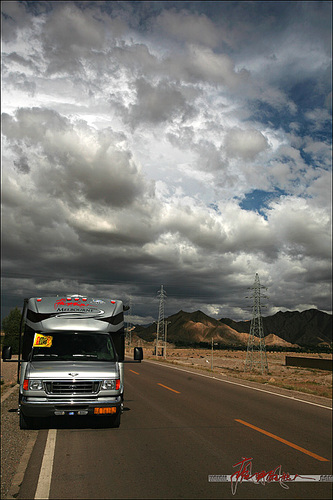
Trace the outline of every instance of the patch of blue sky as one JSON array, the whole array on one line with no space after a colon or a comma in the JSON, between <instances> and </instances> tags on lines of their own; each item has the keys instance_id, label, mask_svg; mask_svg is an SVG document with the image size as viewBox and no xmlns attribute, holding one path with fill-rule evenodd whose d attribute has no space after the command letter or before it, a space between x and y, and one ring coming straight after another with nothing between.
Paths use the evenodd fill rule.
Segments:
<instances>
[{"instance_id":1,"label":"patch of blue sky","mask_svg":"<svg viewBox=\"0 0 333 500\"><path fill-rule=\"evenodd\" d=\"M267 219L266 211L270 202L275 199L279 198L282 196L287 195L286 191L285 191L276 187L274 191L267 191L255 189L247 193L241 201L239 205L243 210L257 212L261 215L266 219Z\"/></svg>"},{"instance_id":2,"label":"patch of blue sky","mask_svg":"<svg viewBox=\"0 0 333 500\"><path fill-rule=\"evenodd\" d=\"M42 15L48 13L52 11L54 7L51 2L47 2L31 1L29 2L21 2L21 3L24 7L27 13L32 13L36 16Z\"/></svg>"},{"instance_id":3,"label":"patch of blue sky","mask_svg":"<svg viewBox=\"0 0 333 500\"><path fill-rule=\"evenodd\" d=\"M315 170L319 169L322 170L322 169L327 170L331 170L331 164L328 163L327 159L326 154L319 155L317 151L314 157L313 153L309 153L303 149L301 148L299 151L302 158L306 164L308 166Z\"/></svg>"},{"instance_id":4,"label":"patch of blue sky","mask_svg":"<svg viewBox=\"0 0 333 500\"><path fill-rule=\"evenodd\" d=\"M325 106L325 100L329 91L330 82L325 83L322 78L318 74L318 79L309 78L300 82L295 83L289 90L287 90L289 98L296 104L298 108L304 112L308 111L315 108L321 108Z\"/></svg>"},{"instance_id":5,"label":"patch of blue sky","mask_svg":"<svg viewBox=\"0 0 333 500\"><path fill-rule=\"evenodd\" d=\"M316 122L316 121L307 117L305 113L312 111L315 107L304 109L301 105L296 113L291 113L285 108L278 110L274 107L266 103L260 101L256 101L251 104L252 113L247 120L261 123L277 130L282 129L289 133L295 133L300 137L311 136L312 139L317 141L330 143L332 136L332 124L330 120Z\"/></svg>"},{"instance_id":6,"label":"patch of blue sky","mask_svg":"<svg viewBox=\"0 0 333 500\"><path fill-rule=\"evenodd\" d=\"M289 132L292 131L292 124L297 120L294 114L290 113L284 108L279 110L267 103L262 101L255 100L251 103L250 108L252 112L247 121L259 122L265 125L267 125L276 129L283 129Z\"/></svg>"},{"instance_id":7,"label":"patch of blue sky","mask_svg":"<svg viewBox=\"0 0 333 500\"><path fill-rule=\"evenodd\" d=\"M207 206L212 209L217 213L220 215L221 213L217 203L213 202L214 203L211 203Z\"/></svg>"}]
</instances>

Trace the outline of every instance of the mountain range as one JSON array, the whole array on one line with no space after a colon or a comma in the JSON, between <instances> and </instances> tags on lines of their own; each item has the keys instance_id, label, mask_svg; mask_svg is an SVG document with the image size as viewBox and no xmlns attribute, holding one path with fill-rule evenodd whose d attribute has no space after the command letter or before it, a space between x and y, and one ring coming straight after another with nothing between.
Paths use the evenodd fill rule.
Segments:
<instances>
[{"instance_id":1,"label":"mountain range","mask_svg":"<svg viewBox=\"0 0 333 500\"><path fill-rule=\"evenodd\" d=\"M290 347L332 345L332 315L323 312L316 309L311 309L301 312L295 311L279 312L271 316L263 317L263 327L266 345L271 346ZM167 333L167 341L173 343L180 342L187 343L210 342L212 338L217 342L226 345L247 345L251 321L237 321L227 318L215 319L208 316L199 310L191 313L181 311L164 319L168 322ZM147 327L136 326L133 333L144 340L151 341L156 340L156 322Z\"/></svg>"}]
</instances>

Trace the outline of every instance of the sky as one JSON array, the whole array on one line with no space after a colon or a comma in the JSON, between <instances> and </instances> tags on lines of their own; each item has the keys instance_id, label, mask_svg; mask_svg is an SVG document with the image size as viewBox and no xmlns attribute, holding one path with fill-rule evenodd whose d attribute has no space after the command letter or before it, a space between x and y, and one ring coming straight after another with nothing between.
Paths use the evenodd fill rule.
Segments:
<instances>
[{"instance_id":1,"label":"sky","mask_svg":"<svg viewBox=\"0 0 333 500\"><path fill-rule=\"evenodd\" d=\"M264 317L280 311L318 309L332 314L332 258L331 254L332 162L331 150L332 128L332 3L324 1L183 1L2 2L1 56L2 204L2 316L29 297L73 293L131 301L131 323L147 324L158 319L160 285L166 293L165 317L182 310L189 312L200 310L214 318L251 319L252 288L256 273L267 290L262 300Z\"/></svg>"}]
</instances>

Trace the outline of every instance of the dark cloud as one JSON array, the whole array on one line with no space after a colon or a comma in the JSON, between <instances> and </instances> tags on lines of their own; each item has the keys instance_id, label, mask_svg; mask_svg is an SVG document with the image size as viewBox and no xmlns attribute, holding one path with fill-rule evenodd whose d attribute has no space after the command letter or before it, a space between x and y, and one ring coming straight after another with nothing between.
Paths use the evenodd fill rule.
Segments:
<instances>
[{"instance_id":1,"label":"dark cloud","mask_svg":"<svg viewBox=\"0 0 333 500\"><path fill-rule=\"evenodd\" d=\"M176 86L163 81L154 86L142 78L135 82L136 92L136 103L129 106L129 121L134 124L147 122L151 124L157 124L161 122L171 121L177 118L183 120L184 116L191 114L191 107L188 103L180 90Z\"/></svg>"},{"instance_id":2,"label":"dark cloud","mask_svg":"<svg viewBox=\"0 0 333 500\"><path fill-rule=\"evenodd\" d=\"M16 168L17 168L19 172L26 174L30 172L30 168L28 164L28 161L26 157L22 157L18 159L20 160L14 160L14 164Z\"/></svg>"},{"instance_id":3,"label":"dark cloud","mask_svg":"<svg viewBox=\"0 0 333 500\"><path fill-rule=\"evenodd\" d=\"M58 198L64 198L67 202L77 207L88 202L110 206L122 207L131 204L137 196L142 195L145 189L145 181L139 173L133 159L130 151L118 146L118 141L123 142L124 137L107 130L94 136L93 132L74 124L68 119L51 110L39 108L25 109L18 109L14 119L7 114L3 114L3 132L10 143L14 146L18 143L30 148L36 154L30 153L33 159L34 167L32 175L36 188L42 192ZM16 160L16 166L22 164ZM38 157L43 159L38 163Z\"/></svg>"}]
</instances>

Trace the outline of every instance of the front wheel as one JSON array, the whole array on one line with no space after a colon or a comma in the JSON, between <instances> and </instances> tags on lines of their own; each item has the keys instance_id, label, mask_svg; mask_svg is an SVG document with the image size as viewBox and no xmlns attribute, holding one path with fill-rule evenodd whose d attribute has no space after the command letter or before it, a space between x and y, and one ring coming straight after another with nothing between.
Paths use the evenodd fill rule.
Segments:
<instances>
[{"instance_id":1,"label":"front wheel","mask_svg":"<svg viewBox=\"0 0 333 500\"><path fill-rule=\"evenodd\" d=\"M19 416L19 421L20 429L24 430L33 429L35 428L36 423L34 418L32 417L28 417L23 414L22 411L20 411Z\"/></svg>"},{"instance_id":2,"label":"front wheel","mask_svg":"<svg viewBox=\"0 0 333 500\"><path fill-rule=\"evenodd\" d=\"M111 420L110 421L111 427L116 428L118 428L120 426L121 412L120 410L115 416L110 417Z\"/></svg>"}]
</instances>

